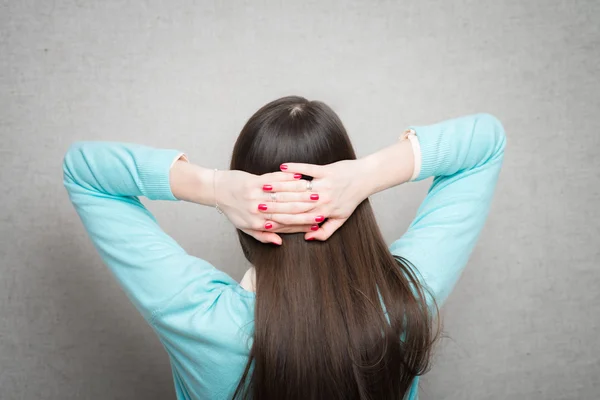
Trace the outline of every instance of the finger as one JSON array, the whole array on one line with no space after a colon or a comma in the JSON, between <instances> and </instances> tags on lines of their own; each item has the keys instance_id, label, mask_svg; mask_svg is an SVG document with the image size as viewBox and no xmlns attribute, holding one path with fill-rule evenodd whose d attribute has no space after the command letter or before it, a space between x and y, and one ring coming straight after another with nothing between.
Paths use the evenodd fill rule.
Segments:
<instances>
[{"instance_id":1,"label":"finger","mask_svg":"<svg viewBox=\"0 0 600 400\"><path fill-rule=\"evenodd\" d=\"M307 192L307 180L294 180L290 181L273 182L263 185L263 190L267 192ZM312 190L315 191L315 185L319 185L313 179Z\"/></svg>"},{"instance_id":2,"label":"finger","mask_svg":"<svg viewBox=\"0 0 600 400\"><path fill-rule=\"evenodd\" d=\"M261 185L264 184L268 184L274 182L278 182L291 181L298 180L302 178L302 174L291 174L286 172L276 171L278 172L267 173L260 175L260 181Z\"/></svg>"},{"instance_id":3,"label":"finger","mask_svg":"<svg viewBox=\"0 0 600 400\"><path fill-rule=\"evenodd\" d=\"M304 213L300 214L277 214L269 215L270 221L282 225L312 225L316 223L320 223L324 221L325 217L321 215L314 213Z\"/></svg>"},{"instance_id":4,"label":"finger","mask_svg":"<svg viewBox=\"0 0 600 400\"><path fill-rule=\"evenodd\" d=\"M324 166L314 164L298 163L285 163L280 166L281 170L287 173L298 173L315 178L322 178L324 175Z\"/></svg>"},{"instance_id":5,"label":"finger","mask_svg":"<svg viewBox=\"0 0 600 400\"><path fill-rule=\"evenodd\" d=\"M316 223L301 225L286 225L278 223L272 220L267 220L262 228L265 230L256 229L255 232L276 233L297 233L304 232L315 231L319 229L319 225ZM275 244L279 244L282 242L278 242ZM271 238L269 235L269 240Z\"/></svg>"},{"instance_id":6,"label":"finger","mask_svg":"<svg viewBox=\"0 0 600 400\"><path fill-rule=\"evenodd\" d=\"M317 240L324 241L328 239L335 231L341 227L346 220L344 219L329 219L321 225L319 229L313 232L305 234L305 240Z\"/></svg>"},{"instance_id":7,"label":"finger","mask_svg":"<svg viewBox=\"0 0 600 400\"><path fill-rule=\"evenodd\" d=\"M278 245L282 245L282 240L280 236L275 233L256 230L247 229L242 231L249 235L253 237L257 240L263 243L270 243Z\"/></svg>"},{"instance_id":8,"label":"finger","mask_svg":"<svg viewBox=\"0 0 600 400\"><path fill-rule=\"evenodd\" d=\"M287 192L283 191L273 192L268 191L266 192L261 192L259 201L263 199L262 203L272 203L301 202L316 203L323 196L317 193L304 191L302 192Z\"/></svg>"},{"instance_id":9,"label":"finger","mask_svg":"<svg viewBox=\"0 0 600 400\"><path fill-rule=\"evenodd\" d=\"M279 229L273 230L277 233L301 233L312 232L318 229L319 225L317 224L313 224L315 225L282 225Z\"/></svg>"},{"instance_id":10,"label":"finger","mask_svg":"<svg viewBox=\"0 0 600 400\"><path fill-rule=\"evenodd\" d=\"M259 212L270 218L269 214L296 214L305 213L314 209L318 204L313 201L312 203L304 202L276 202L278 203L271 202L263 203L259 204L257 208Z\"/></svg>"}]
</instances>

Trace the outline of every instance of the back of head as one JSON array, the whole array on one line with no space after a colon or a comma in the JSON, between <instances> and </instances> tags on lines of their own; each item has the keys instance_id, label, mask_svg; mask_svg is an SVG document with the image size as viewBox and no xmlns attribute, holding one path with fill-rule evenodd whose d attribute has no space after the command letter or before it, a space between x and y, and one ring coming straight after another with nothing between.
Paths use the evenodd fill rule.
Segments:
<instances>
[{"instance_id":1,"label":"back of head","mask_svg":"<svg viewBox=\"0 0 600 400\"><path fill-rule=\"evenodd\" d=\"M249 361L234 397L262 399L401 399L407 392L414 377L426 372L434 339L431 313L415 276L405 259L391 255L379 230L369 200L364 200L350 217L327 241L306 241L303 233L283 234L283 246L260 243L245 233L238 231L245 257L256 267L255 333ZM278 171L280 164L287 162L309 163L323 165L356 157L345 128L336 114L324 103L291 96L272 101L256 112L245 125L234 147L230 168L260 174Z\"/></svg>"}]
</instances>

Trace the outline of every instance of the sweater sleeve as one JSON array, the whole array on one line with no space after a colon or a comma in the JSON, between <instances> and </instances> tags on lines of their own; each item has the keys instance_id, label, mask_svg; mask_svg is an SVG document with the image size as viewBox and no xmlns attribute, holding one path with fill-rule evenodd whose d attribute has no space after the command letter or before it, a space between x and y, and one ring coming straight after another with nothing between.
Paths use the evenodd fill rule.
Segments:
<instances>
[{"instance_id":1,"label":"sweater sleeve","mask_svg":"<svg viewBox=\"0 0 600 400\"><path fill-rule=\"evenodd\" d=\"M174 162L185 155L177 150L157 149L135 144L107 142L76 142L68 149L63 162L64 184L71 200L85 228L98 252L132 302L148 322L153 323L155 318L164 311L175 297L185 297L200 307L211 302L225 286L237 283L225 273L216 269L206 261L187 254L176 242L160 228L155 218L138 199L140 195L152 200L176 200L170 188L169 177L170 169Z\"/></svg>"},{"instance_id":2,"label":"sweater sleeve","mask_svg":"<svg viewBox=\"0 0 600 400\"><path fill-rule=\"evenodd\" d=\"M458 280L474 248L486 220L503 160L506 138L503 126L497 118L489 114L477 114L452 119L427 126L410 126L415 131L418 142L420 171L414 182L434 177L425 199L419 207L416 216L403 236L389 246L392 253L406 258L415 266L421 282L440 306L444 303Z\"/></svg>"}]
</instances>

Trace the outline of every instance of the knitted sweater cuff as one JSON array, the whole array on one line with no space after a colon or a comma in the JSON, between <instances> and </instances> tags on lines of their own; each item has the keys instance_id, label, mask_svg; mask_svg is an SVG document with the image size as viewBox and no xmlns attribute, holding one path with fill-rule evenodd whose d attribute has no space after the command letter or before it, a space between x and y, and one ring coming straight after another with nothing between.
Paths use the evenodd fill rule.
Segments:
<instances>
[{"instance_id":1,"label":"knitted sweater cuff","mask_svg":"<svg viewBox=\"0 0 600 400\"><path fill-rule=\"evenodd\" d=\"M419 156L419 170L416 178L410 180L417 182L439 174L437 173L447 167L442 160L448 160L447 154L451 151L448 143L441 140L443 133L439 125L429 125L427 126L412 126L408 128L415 130L418 141L418 152L415 152L415 157Z\"/></svg>"},{"instance_id":2,"label":"knitted sweater cuff","mask_svg":"<svg viewBox=\"0 0 600 400\"><path fill-rule=\"evenodd\" d=\"M143 193L149 200L164 200L177 201L178 199L173 195L170 185L170 170L177 160L181 159L187 162L187 158L183 152L177 150L165 149L155 149L145 153L143 157L139 160L138 169L141 182L140 186Z\"/></svg>"}]
</instances>

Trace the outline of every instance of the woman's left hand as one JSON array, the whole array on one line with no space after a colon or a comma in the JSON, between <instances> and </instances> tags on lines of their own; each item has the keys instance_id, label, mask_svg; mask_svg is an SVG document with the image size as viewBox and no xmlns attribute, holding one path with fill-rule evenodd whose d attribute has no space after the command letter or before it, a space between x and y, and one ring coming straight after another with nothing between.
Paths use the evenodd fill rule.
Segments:
<instances>
[{"instance_id":1,"label":"woman's left hand","mask_svg":"<svg viewBox=\"0 0 600 400\"><path fill-rule=\"evenodd\" d=\"M284 225L270 220L268 206L274 202L283 203L289 215L302 214L310 211L318 205L318 195L316 200L313 193L307 192L302 185L298 185L297 190L291 189L287 191L275 193L269 190L268 185L273 185L281 182L299 180L302 175L278 172L256 175L236 170L215 171L216 201L219 207L235 227L264 243L282 244L282 239L277 233L309 232L315 225Z\"/></svg>"}]
</instances>

